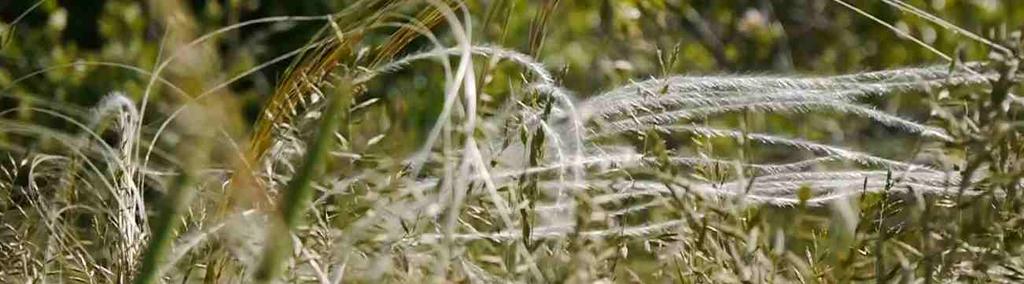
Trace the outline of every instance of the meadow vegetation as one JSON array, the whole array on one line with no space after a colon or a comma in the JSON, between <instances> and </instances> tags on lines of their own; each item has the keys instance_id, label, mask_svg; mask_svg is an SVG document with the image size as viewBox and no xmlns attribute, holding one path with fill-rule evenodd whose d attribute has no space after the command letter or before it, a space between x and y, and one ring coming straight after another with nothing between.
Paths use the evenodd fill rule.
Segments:
<instances>
[{"instance_id":1,"label":"meadow vegetation","mask_svg":"<svg viewBox=\"0 0 1024 284\"><path fill-rule=\"evenodd\" d=\"M1024 282L1024 122L1024 98L1018 97L1024 6L998 0L526 1L499 0L149 1L33 1L0 2L0 274L0 282L168 283L515 282L537 283L674 282L691 283Z\"/></svg>"}]
</instances>

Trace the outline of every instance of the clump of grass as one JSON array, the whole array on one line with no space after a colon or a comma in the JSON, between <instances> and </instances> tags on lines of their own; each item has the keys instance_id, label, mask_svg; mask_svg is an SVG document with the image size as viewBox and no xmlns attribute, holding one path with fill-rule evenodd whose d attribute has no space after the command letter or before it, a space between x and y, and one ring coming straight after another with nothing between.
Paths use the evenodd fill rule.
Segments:
<instances>
[{"instance_id":1,"label":"clump of grass","mask_svg":"<svg viewBox=\"0 0 1024 284\"><path fill-rule=\"evenodd\" d=\"M114 270L118 275L118 281L125 282L135 273L138 259L142 256L141 252L149 234L146 213L146 207L142 197L143 194L136 181L137 169L133 160L137 144L136 135L141 124L137 108L133 102L122 94L115 93L109 95L99 102L95 109L94 124L98 125L108 116L114 117L109 130L105 132L109 138L103 141L113 147L109 163L112 167L114 192L113 196L115 207L112 223L121 237L116 240L114 255L117 262Z\"/></svg>"},{"instance_id":2,"label":"clump of grass","mask_svg":"<svg viewBox=\"0 0 1024 284\"><path fill-rule=\"evenodd\" d=\"M159 75L172 59L158 64L140 109L127 95L113 94L98 103L88 126L77 122L86 118L47 109L32 109L74 125L82 134L75 138L44 123L0 119L0 125L36 140L61 145L5 162L0 187L4 192L1 280L44 281L70 279L101 282L230 281L339 283L349 281L581 282L670 279L701 282L1010 281L1024 265L1018 245L1022 140L1016 122L1022 104L1014 94L1019 78L1017 46L998 44L970 33L969 37L995 49L991 60L825 76L769 75L667 75L586 94L572 92L540 59L546 29L559 1L544 2L530 27L529 55L497 45L477 43L469 6L453 1L408 2L367 0L331 16L253 20L185 42L190 48L230 30L261 22L325 21L323 30L305 46L280 58L297 57L260 113L244 149L222 124L204 125L227 107L196 102L228 84L166 79ZM886 139L913 139L909 157L893 157L851 145L747 127L748 115L791 121L808 112L897 132ZM419 135L401 133L402 115L373 95L381 84L434 67L440 68L436 120ZM155 129L141 120L157 81L185 94L200 90ZM872 107L867 101L905 93L925 94L933 117L924 123ZM901 1L887 0L888 4L957 31L964 31ZM419 35L431 45L421 52L403 51ZM757 155L761 149L785 153L789 160ZM175 140L174 154L163 153L165 140ZM435 35L432 29L443 21L448 32ZM499 75L517 79L496 83L488 78ZM393 16L424 7L416 16ZM157 199L143 198L146 190L158 193ZM90 222L96 229L84 230L79 222Z\"/></svg>"},{"instance_id":3,"label":"clump of grass","mask_svg":"<svg viewBox=\"0 0 1024 284\"><path fill-rule=\"evenodd\" d=\"M304 162L295 174L290 180L280 206L282 216L277 228L271 229L268 234L265 254L255 276L256 280L260 282L269 282L277 279L281 269L281 263L285 261L289 252L293 246L291 242L291 232L299 227L308 205L312 200L314 191L311 184L318 174L319 169L324 167L324 159L329 156L335 129L342 123L342 113L347 110L349 98L342 92L332 97L325 98L327 105L324 110L323 120L310 147L305 153ZM344 91L347 83L342 79L334 87Z\"/></svg>"}]
</instances>

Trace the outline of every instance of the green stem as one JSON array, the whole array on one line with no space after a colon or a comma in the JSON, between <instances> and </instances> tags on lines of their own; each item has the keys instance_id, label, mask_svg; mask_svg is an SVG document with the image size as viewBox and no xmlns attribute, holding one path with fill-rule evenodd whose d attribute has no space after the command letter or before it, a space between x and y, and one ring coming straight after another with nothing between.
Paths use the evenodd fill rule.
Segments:
<instances>
[{"instance_id":1,"label":"green stem","mask_svg":"<svg viewBox=\"0 0 1024 284\"><path fill-rule=\"evenodd\" d=\"M161 204L161 213L154 222L153 233L146 251L143 256L141 267L133 283L143 284L152 283L159 278L161 273L160 268L161 262L165 257L171 246L173 241L174 232L180 224L180 215L188 206L193 195L190 186L192 179L191 174L183 172L175 181L175 185L168 193L167 197Z\"/></svg>"}]
</instances>

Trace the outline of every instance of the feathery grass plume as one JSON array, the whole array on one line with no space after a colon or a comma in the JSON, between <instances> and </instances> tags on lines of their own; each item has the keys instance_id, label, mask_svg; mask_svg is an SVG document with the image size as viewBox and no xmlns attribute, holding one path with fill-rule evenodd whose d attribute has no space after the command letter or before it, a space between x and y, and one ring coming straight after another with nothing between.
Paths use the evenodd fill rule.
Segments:
<instances>
[{"instance_id":1,"label":"feathery grass plume","mask_svg":"<svg viewBox=\"0 0 1024 284\"><path fill-rule=\"evenodd\" d=\"M727 184L723 186L696 184L690 190L710 196L732 197L741 196L746 200L759 204L790 206L798 204L824 205L837 198L860 193L861 179L859 178L848 182L834 181L827 183L816 182L823 188L819 195L809 200L801 200L796 197L796 190L802 187L800 181L788 182L781 181L758 183L754 183L755 191L748 193L742 193L742 189L750 187L750 183L742 182ZM765 143L779 143L822 153L828 156L806 162L814 163L832 159L843 160L848 159L869 165L880 165L905 169L928 170L924 167L875 157L825 145L776 137L770 135L758 134L749 135L739 131L694 128L688 129L684 127L675 131L684 130L707 136L730 137L739 137L748 136ZM893 117L887 114L844 103L842 107L855 110L855 112L892 125L901 125L911 131L944 139L949 139L941 132L932 128ZM950 192L933 184L941 182L934 179L922 184L912 177L905 184L910 187L916 187L931 194L941 194ZM495 241L519 239L513 231L486 235L467 235L469 239L488 239ZM914 90L919 82L904 82L901 84L885 85L872 92L887 93L899 91L903 88ZM566 236L571 230L571 225L559 227L563 234L551 227L533 228L534 232L544 236L548 234ZM840 77L844 80L854 80L860 78L885 77L885 71L860 77L855 75ZM935 78L923 85L930 87L947 85L958 80L949 80L943 81ZM810 97L796 97L791 99L793 105L805 104ZM647 209L634 207L615 211L621 214ZM862 90L852 90L850 95L854 97L870 92ZM663 188L655 191L655 195L669 194L670 190ZM629 196L652 194L642 190L633 192ZM971 84L983 83L982 79L971 77L975 81L963 80ZM646 183L656 190L661 183ZM881 184L873 181L867 186L876 188ZM683 162L707 162L700 159L679 161ZM787 106L772 108L769 104L767 108L770 112ZM755 98L750 98L750 104L760 102ZM595 186L596 181L589 181L588 186ZM640 180L629 184L646 184ZM636 129L636 127L620 127L624 129ZM850 101L844 98L836 101ZM764 183L763 191L759 186ZM770 180L779 179L772 176ZM658 203L651 203L656 207ZM642 205L648 207L652 205Z\"/></svg>"},{"instance_id":2,"label":"feathery grass plume","mask_svg":"<svg viewBox=\"0 0 1024 284\"><path fill-rule=\"evenodd\" d=\"M800 113L814 111L832 111L838 113L846 113L867 118L883 125L922 136L947 141L952 139L943 129L925 125L867 107L858 105L831 101L814 101L798 100L785 102L763 102L728 104L706 107L698 107L680 110L661 112L608 122L606 128L597 132L597 136L605 136L648 127L666 125L690 119L703 118L728 113L743 111L761 111L771 113Z\"/></svg>"},{"instance_id":3,"label":"feathery grass plume","mask_svg":"<svg viewBox=\"0 0 1024 284\"><path fill-rule=\"evenodd\" d=\"M495 182L502 184L515 182L515 179L525 175L543 175L553 172L576 167L584 168L592 172L613 171L636 169L644 169L660 162L657 158L642 154L629 153L626 149L620 153L607 153L591 154L586 158L573 163L552 163L524 169L507 169L494 173L491 177ZM702 157L689 157L669 156L668 161L674 166L682 167L713 166L726 167L736 165L751 170L756 173L770 175L777 174L802 172L812 167L832 161L848 161L850 155L842 156L830 155L784 164L748 164L732 160L725 160ZM408 191L422 191L438 185L439 179L421 179L417 184L409 186ZM923 166L915 165L908 165L897 162L893 164L882 162L883 168L897 168L906 169L915 167L922 171L928 170ZM548 187L557 187L560 182L565 186L575 188L588 183L558 181ZM474 176L473 180L480 180L482 176ZM856 153L852 156L869 155ZM868 158L869 161L882 158ZM869 162L865 165L876 165Z\"/></svg>"},{"instance_id":4,"label":"feathery grass plume","mask_svg":"<svg viewBox=\"0 0 1024 284\"><path fill-rule=\"evenodd\" d=\"M752 182L740 180L727 182L722 184L712 184L681 180L687 186L687 191L714 199L736 199L756 205L789 206L803 204L814 206L825 206L840 198L867 193L879 192L886 181L887 172L875 171L846 171L844 172L807 172L776 174L759 177ZM596 204L614 203L641 197L671 197L675 192L662 182L641 180L623 182L609 181L597 181L587 184L593 188L609 187L616 193L594 195L593 199ZM897 173L899 179L889 191L904 194L914 191L930 195L951 196L957 193L947 175L934 173L910 172ZM798 191L809 187L812 195L809 199L801 200L798 196ZM969 191L966 195L977 196L985 193L980 191ZM556 210L558 205L545 207L545 210ZM556 187L551 183L544 183L543 187Z\"/></svg>"},{"instance_id":5,"label":"feathery grass plume","mask_svg":"<svg viewBox=\"0 0 1024 284\"><path fill-rule=\"evenodd\" d=\"M868 166L880 166L884 168L898 170L905 170L914 168L929 169L927 165L918 165L892 160L850 150L828 145L758 133L747 133L740 131L699 126L691 124L687 125L656 126L654 129L661 132L670 133L686 132L705 137L727 137L736 139L745 138L753 141L771 145L783 145L819 153L841 160L851 161Z\"/></svg>"},{"instance_id":6,"label":"feathery grass plume","mask_svg":"<svg viewBox=\"0 0 1024 284\"><path fill-rule=\"evenodd\" d=\"M586 119L596 115L604 117L616 113L629 113L644 109L671 109L677 104L684 106L687 100L713 105L717 102L728 102L723 100L733 100L744 99L766 102L771 101L773 96L796 95L841 101L847 101L870 95L885 95L902 92L926 90L932 88L946 86L962 86L983 84L996 77L996 74L979 74L967 72L967 67L961 67L951 71L947 65L936 65L918 68L910 68L815 78L766 76L675 76L663 79L653 79L632 84L603 93L587 100L580 107L581 111ZM969 63L962 66L981 66L976 63Z\"/></svg>"},{"instance_id":7,"label":"feathery grass plume","mask_svg":"<svg viewBox=\"0 0 1024 284\"><path fill-rule=\"evenodd\" d=\"M135 180L137 168L137 163L133 159L136 143L135 137L141 125L138 112L133 101L121 93L117 92L108 95L101 100L95 108L92 124L96 127L103 125L108 116L113 116L114 120L110 124L110 131L103 132L109 141L101 141L116 146L117 156L112 159L111 163L117 165L116 187L114 216L112 220L121 238L116 245L117 264L115 268L119 276L119 281L126 281L131 278L137 268L137 262L140 258L145 243L149 234L145 203L142 197L142 193Z\"/></svg>"}]
</instances>

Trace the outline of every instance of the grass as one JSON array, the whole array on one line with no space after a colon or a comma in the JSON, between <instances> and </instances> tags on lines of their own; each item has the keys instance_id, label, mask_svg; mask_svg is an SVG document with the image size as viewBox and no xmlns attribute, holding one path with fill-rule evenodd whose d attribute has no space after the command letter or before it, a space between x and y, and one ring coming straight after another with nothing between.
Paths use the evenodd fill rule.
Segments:
<instances>
[{"instance_id":1,"label":"grass","mask_svg":"<svg viewBox=\"0 0 1024 284\"><path fill-rule=\"evenodd\" d=\"M0 173L0 279L4 282L383 282L871 282L1012 282L1024 279L1024 234L1020 233L1024 142L1020 133L1019 34L993 39L983 37L900 0L882 2L992 49L990 58L840 75L670 75L662 65L662 77L637 80L590 94L574 92L563 84L567 71L555 72L540 59L560 1L544 1L530 19L527 53L479 41L471 8L462 2L365 0L330 16L257 18L193 37L179 30L164 37L168 55L148 70L105 62L87 63L134 70L148 80L139 104L125 94L110 94L87 112L34 106L19 111L48 115L62 124L0 115L5 148L41 149L11 152ZM320 21L324 27L306 45L221 81L208 78L209 68L181 69L195 60L210 57L214 38L256 24ZM247 135L226 85L283 60L292 60ZM404 131L399 99L370 96L412 75L428 78L436 112L422 132ZM871 147L856 147L855 138L824 138L828 130L788 131L778 124L806 124L802 120L871 124ZM914 100L928 117L913 119L873 105L873 101ZM160 104L159 94L172 91L182 95L172 107ZM834 8L871 16L850 4L839 0Z\"/></svg>"}]
</instances>

